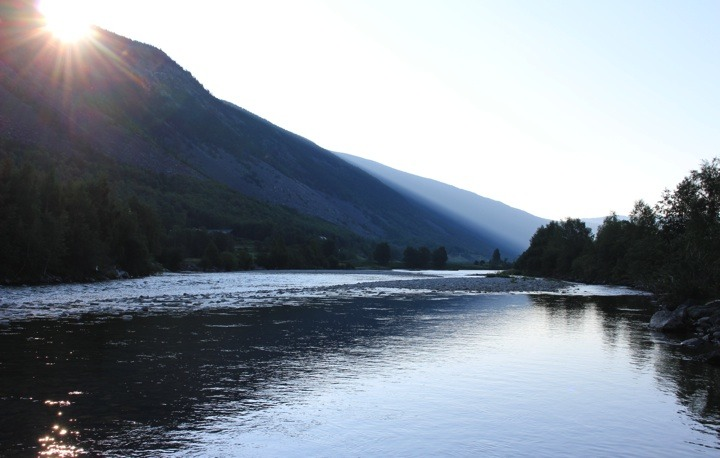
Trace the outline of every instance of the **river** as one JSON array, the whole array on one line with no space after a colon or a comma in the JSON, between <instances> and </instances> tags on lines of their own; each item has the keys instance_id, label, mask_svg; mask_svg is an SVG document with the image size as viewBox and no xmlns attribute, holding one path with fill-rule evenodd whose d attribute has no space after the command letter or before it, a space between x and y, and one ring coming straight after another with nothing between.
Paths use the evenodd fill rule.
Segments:
<instances>
[{"instance_id":1,"label":"river","mask_svg":"<svg viewBox=\"0 0 720 458\"><path fill-rule=\"evenodd\" d=\"M718 456L720 452L720 369L696 361L674 342L647 329L647 322L656 308L651 297L624 289L575 286L557 291L447 291L430 288L400 288L402 282L426 278L410 272L253 272L222 274L169 274L141 279L87 284L0 288L0 446L1 456L115 456L119 457L252 456ZM447 277L463 273L432 273Z\"/></svg>"}]
</instances>

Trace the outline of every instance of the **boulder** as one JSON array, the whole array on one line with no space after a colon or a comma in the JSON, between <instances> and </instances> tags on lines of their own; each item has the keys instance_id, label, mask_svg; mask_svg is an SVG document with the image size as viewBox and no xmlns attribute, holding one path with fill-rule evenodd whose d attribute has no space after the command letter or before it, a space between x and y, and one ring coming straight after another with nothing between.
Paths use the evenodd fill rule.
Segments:
<instances>
[{"instance_id":1,"label":"boulder","mask_svg":"<svg viewBox=\"0 0 720 458\"><path fill-rule=\"evenodd\" d=\"M704 339L698 337L694 337L683 341L680 345L683 347L690 348L698 348L704 346L706 342L705 341Z\"/></svg>"},{"instance_id":2,"label":"boulder","mask_svg":"<svg viewBox=\"0 0 720 458\"><path fill-rule=\"evenodd\" d=\"M716 301L713 301L705 304L693 305L689 306L686 311L687 315L693 320L700 320L704 318L708 318L708 320L715 315L720 313L720 302Z\"/></svg>"},{"instance_id":3,"label":"boulder","mask_svg":"<svg viewBox=\"0 0 720 458\"><path fill-rule=\"evenodd\" d=\"M716 366L720 366L720 349L716 349L706 355L705 360L708 363Z\"/></svg>"},{"instance_id":4,"label":"boulder","mask_svg":"<svg viewBox=\"0 0 720 458\"><path fill-rule=\"evenodd\" d=\"M683 318L683 312L678 313L679 309L674 311L665 310L661 310L655 313L652 317L649 324L650 328L656 330L664 332L680 332L686 330L686 325Z\"/></svg>"},{"instance_id":5,"label":"boulder","mask_svg":"<svg viewBox=\"0 0 720 458\"><path fill-rule=\"evenodd\" d=\"M718 345L720 341L720 300L700 304L688 301L674 310L664 309L657 312L651 317L649 328L667 333L687 334L693 332L696 336L680 342L680 346L697 352L702 352L714 347L712 351L700 357L704 361L714 365L720 366L720 349Z\"/></svg>"}]
</instances>

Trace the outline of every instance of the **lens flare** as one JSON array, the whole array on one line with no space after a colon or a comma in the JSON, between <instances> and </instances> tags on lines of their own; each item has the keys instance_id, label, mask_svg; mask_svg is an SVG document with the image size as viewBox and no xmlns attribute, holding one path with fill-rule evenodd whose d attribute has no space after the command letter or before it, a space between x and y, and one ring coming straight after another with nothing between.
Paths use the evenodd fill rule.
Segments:
<instances>
[{"instance_id":1,"label":"lens flare","mask_svg":"<svg viewBox=\"0 0 720 458\"><path fill-rule=\"evenodd\" d=\"M39 3L38 9L44 17L47 29L59 40L66 43L73 43L88 37L92 31L92 21L90 7L90 2L78 0L44 0Z\"/></svg>"}]
</instances>

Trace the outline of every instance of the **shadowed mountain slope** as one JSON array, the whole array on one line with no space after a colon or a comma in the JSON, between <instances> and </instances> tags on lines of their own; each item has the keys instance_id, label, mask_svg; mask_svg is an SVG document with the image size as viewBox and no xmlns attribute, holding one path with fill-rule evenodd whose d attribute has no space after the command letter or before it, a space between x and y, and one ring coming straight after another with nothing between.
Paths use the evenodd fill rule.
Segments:
<instances>
[{"instance_id":1,"label":"shadowed mountain slope","mask_svg":"<svg viewBox=\"0 0 720 458\"><path fill-rule=\"evenodd\" d=\"M495 240L503 255L513 258L528 248L530 239L537 229L550 221L535 216L502 203L434 180L421 177L394 169L373 161L351 155L339 153L339 157L361 168L410 199L435 210L446 218L466 227L474 232L487 234Z\"/></svg>"},{"instance_id":2,"label":"shadowed mountain slope","mask_svg":"<svg viewBox=\"0 0 720 458\"><path fill-rule=\"evenodd\" d=\"M193 76L156 48L98 29L90 39L71 45L59 43L41 27L42 21L26 1L5 0L0 3L0 138L26 147L38 147L69 159L101 155L120 164L164 176L184 176L225 186L242 195L268 204L291 208L302 214L319 218L369 239L386 240L396 245L444 245L450 250L468 257L488 257L495 247L511 250L502 234L504 229L490 230L491 220L484 225L467 224L433 203L411 196L310 142L243 109L214 97Z\"/></svg>"}]
</instances>

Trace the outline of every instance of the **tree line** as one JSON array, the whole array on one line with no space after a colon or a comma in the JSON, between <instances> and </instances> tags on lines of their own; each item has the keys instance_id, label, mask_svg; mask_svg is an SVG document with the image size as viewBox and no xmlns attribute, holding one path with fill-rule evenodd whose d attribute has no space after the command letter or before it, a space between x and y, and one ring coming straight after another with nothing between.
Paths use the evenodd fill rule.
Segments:
<instances>
[{"instance_id":1,"label":"tree line","mask_svg":"<svg viewBox=\"0 0 720 458\"><path fill-rule=\"evenodd\" d=\"M428 247L422 246L418 248L412 246L408 246L403 250L402 262L403 266L409 269L427 269L431 268L438 269L443 269L447 266L448 256L445 246L441 246L431 251ZM376 263L382 266L388 266L393 258L391 247L387 242L382 242L377 244L373 253L373 258Z\"/></svg>"},{"instance_id":2,"label":"tree line","mask_svg":"<svg viewBox=\"0 0 720 458\"><path fill-rule=\"evenodd\" d=\"M89 173L80 178L69 176L68 170L44 163L43 153L20 161L12 159L12 154L5 154L0 161L0 283L27 283L58 281L72 281L146 275L163 270L188 270L225 271L261 268L341 268L350 266L347 260L360 248L357 240L343 237L314 223L279 225L270 218L285 218L268 212L253 221L232 219L213 209L213 203L191 201L204 194L200 192L186 196L172 188L161 192L153 188L154 193L142 198L131 190L121 188L102 173ZM194 226L203 222L225 226L222 230ZM138 181L153 179L142 175Z\"/></svg>"},{"instance_id":3,"label":"tree line","mask_svg":"<svg viewBox=\"0 0 720 458\"><path fill-rule=\"evenodd\" d=\"M678 184L674 190L665 190L660 201L653 208L641 200L636 202L628 220L621 220L615 215L607 216L594 237L582 221L575 219L553 221L538 229L531 239L529 248L517 259L515 266L521 273L595 283L619 284L639 287L664 296L675 303L689 299L704 299L720 297L720 158L703 162L698 170L694 170Z\"/></svg>"},{"instance_id":4,"label":"tree line","mask_svg":"<svg viewBox=\"0 0 720 458\"><path fill-rule=\"evenodd\" d=\"M156 213L137 199L120 200L113 196L106 180L83 181L66 184L61 183L53 172L40 171L27 164L18 168L7 157L0 166L0 252L2 256L0 275L3 279L28 281L58 277L82 278L97 275L113 266L136 275L148 274L155 270L152 256L160 254L161 227Z\"/></svg>"}]
</instances>

